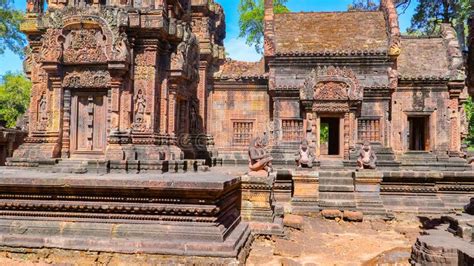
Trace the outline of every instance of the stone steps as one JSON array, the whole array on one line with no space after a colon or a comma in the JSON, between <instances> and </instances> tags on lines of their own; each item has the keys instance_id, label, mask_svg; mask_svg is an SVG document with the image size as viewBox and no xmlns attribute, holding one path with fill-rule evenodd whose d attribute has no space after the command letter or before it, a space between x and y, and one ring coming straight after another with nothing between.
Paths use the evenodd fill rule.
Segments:
<instances>
[{"instance_id":1,"label":"stone steps","mask_svg":"<svg viewBox=\"0 0 474 266\"><path fill-rule=\"evenodd\" d=\"M319 174L319 206L324 209L353 210L356 208L354 188L353 171L321 171ZM341 161L337 162L327 161L321 164L327 168L332 167L339 167L342 163Z\"/></svg>"}]
</instances>

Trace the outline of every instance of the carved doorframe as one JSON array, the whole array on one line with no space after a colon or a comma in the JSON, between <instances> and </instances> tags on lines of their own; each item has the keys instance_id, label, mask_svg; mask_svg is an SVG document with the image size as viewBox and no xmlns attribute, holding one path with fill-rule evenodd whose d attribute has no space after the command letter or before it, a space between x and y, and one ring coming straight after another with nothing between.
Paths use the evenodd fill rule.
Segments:
<instances>
[{"instance_id":1,"label":"carved doorframe","mask_svg":"<svg viewBox=\"0 0 474 266\"><path fill-rule=\"evenodd\" d=\"M300 91L300 100L305 111L306 123L306 132L311 134L306 136L316 150L317 158L321 158L320 147L320 119L322 116L333 117L340 117L340 159L349 159L350 152L356 142L357 134L357 129L356 118L360 116L361 106L363 98L363 90L351 69L332 67L314 69L305 81L303 88Z\"/></svg>"}]
</instances>

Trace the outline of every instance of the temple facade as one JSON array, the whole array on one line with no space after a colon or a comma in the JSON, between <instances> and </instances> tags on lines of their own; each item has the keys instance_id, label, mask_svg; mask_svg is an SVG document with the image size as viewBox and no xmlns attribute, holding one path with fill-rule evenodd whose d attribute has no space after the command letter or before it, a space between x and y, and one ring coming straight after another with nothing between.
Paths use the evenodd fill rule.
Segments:
<instances>
[{"instance_id":1,"label":"temple facade","mask_svg":"<svg viewBox=\"0 0 474 266\"><path fill-rule=\"evenodd\" d=\"M401 36L396 9L391 1L382 1L380 11L366 12L321 12L274 14L272 8L272 1L266 1L264 55L262 61L257 63L226 61L215 74L214 85L211 96L209 133L213 135L221 156L230 160L246 159L243 153L252 136L266 132L272 136L270 145L273 157L281 162L293 160L295 152L303 139L307 139L319 160L331 159L354 160L353 154L364 141L368 141L384 156L381 160L410 161L415 156L424 160L441 161L462 157L461 144L467 133L467 121L463 106L468 96L465 81L463 58L454 30L450 25L442 25L441 35L429 37Z\"/></svg>"},{"instance_id":2,"label":"temple facade","mask_svg":"<svg viewBox=\"0 0 474 266\"><path fill-rule=\"evenodd\" d=\"M62 158L102 160L179 160L185 156L196 157L195 149L189 143L202 143L204 152L213 139L204 134L206 124L208 80L213 77L209 73L210 67L224 59L223 40L225 36L225 26L223 10L219 5L207 0L113 1L49 1L47 11L42 0L28 1L27 18L21 29L28 35L29 45L26 51L25 70L33 83L29 114L29 135L22 146L15 153L11 162L26 160L41 161Z\"/></svg>"},{"instance_id":3,"label":"temple facade","mask_svg":"<svg viewBox=\"0 0 474 266\"><path fill-rule=\"evenodd\" d=\"M32 0L28 3L27 18L21 29L28 35L29 45L26 52L25 69L33 84L29 115L29 136L10 160L11 164L62 159L79 159L117 161L155 161L219 157L230 163L247 163L248 146L252 137L265 134L269 140L268 148L276 162L286 164L293 160L301 140L306 139L317 160L336 159L347 162L354 161L356 152L363 142L369 141L387 165L409 162L414 158L435 162L457 160L464 155L461 145L469 130L463 105L468 96L462 55L453 27L443 24L440 36L415 37L401 36L396 9L391 0L382 1L379 11L363 12L319 12L274 14L272 0L265 1L264 35L264 55L259 62L242 62L226 59L223 44L225 36L224 11L218 3L202 0L178 0L101 2L79 1L50 1L46 11L42 1Z\"/></svg>"}]
</instances>

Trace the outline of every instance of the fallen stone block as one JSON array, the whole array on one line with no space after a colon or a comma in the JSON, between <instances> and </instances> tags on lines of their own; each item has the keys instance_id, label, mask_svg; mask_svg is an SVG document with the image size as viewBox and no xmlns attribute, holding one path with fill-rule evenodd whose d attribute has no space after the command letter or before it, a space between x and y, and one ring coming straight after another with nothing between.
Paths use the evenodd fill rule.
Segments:
<instances>
[{"instance_id":1,"label":"fallen stone block","mask_svg":"<svg viewBox=\"0 0 474 266\"><path fill-rule=\"evenodd\" d=\"M302 229L304 220L302 216L295 215L289 214L285 214L284 217L283 221L284 225L285 226L300 230Z\"/></svg>"},{"instance_id":2,"label":"fallen stone block","mask_svg":"<svg viewBox=\"0 0 474 266\"><path fill-rule=\"evenodd\" d=\"M321 213L322 216L327 219L334 219L338 218L341 219L343 218L343 214L342 212L338 210L326 209L327 210L322 210Z\"/></svg>"},{"instance_id":3,"label":"fallen stone block","mask_svg":"<svg viewBox=\"0 0 474 266\"><path fill-rule=\"evenodd\" d=\"M344 211L343 216L344 220L348 221L357 222L362 222L363 220L363 213L359 211Z\"/></svg>"}]
</instances>

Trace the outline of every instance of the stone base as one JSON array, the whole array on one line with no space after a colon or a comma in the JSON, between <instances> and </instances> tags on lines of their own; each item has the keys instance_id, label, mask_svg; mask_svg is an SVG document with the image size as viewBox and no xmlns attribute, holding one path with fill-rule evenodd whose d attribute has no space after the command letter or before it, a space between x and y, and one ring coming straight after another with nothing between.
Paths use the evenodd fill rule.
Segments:
<instances>
[{"instance_id":1,"label":"stone base","mask_svg":"<svg viewBox=\"0 0 474 266\"><path fill-rule=\"evenodd\" d=\"M411 262L414 265L474 265L474 244L464 241L460 238L454 236L446 230L447 225L443 225L436 229L426 231L426 234L417 238L416 244L412 247Z\"/></svg>"},{"instance_id":2,"label":"stone base","mask_svg":"<svg viewBox=\"0 0 474 266\"><path fill-rule=\"evenodd\" d=\"M231 258L236 259L245 247L250 235L249 223L241 222L240 213L240 180L236 178L217 173L209 174L194 173L167 175L129 175L119 174L91 175L49 174L27 171L0 169L0 246L20 248L52 248L134 254L141 253L169 255Z\"/></svg>"},{"instance_id":3,"label":"stone base","mask_svg":"<svg viewBox=\"0 0 474 266\"><path fill-rule=\"evenodd\" d=\"M292 175L294 189L291 202L292 206L291 213L301 215L315 215L319 213L320 209L318 204L319 198L319 172L313 171L295 170Z\"/></svg>"},{"instance_id":4,"label":"stone base","mask_svg":"<svg viewBox=\"0 0 474 266\"><path fill-rule=\"evenodd\" d=\"M243 220L249 223L253 233L257 234L272 235L279 235L283 234L283 210L275 206L273 187L276 177L276 173L274 172L267 176L257 176L245 175L241 177L242 185L242 216Z\"/></svg>"}]
</instances>

